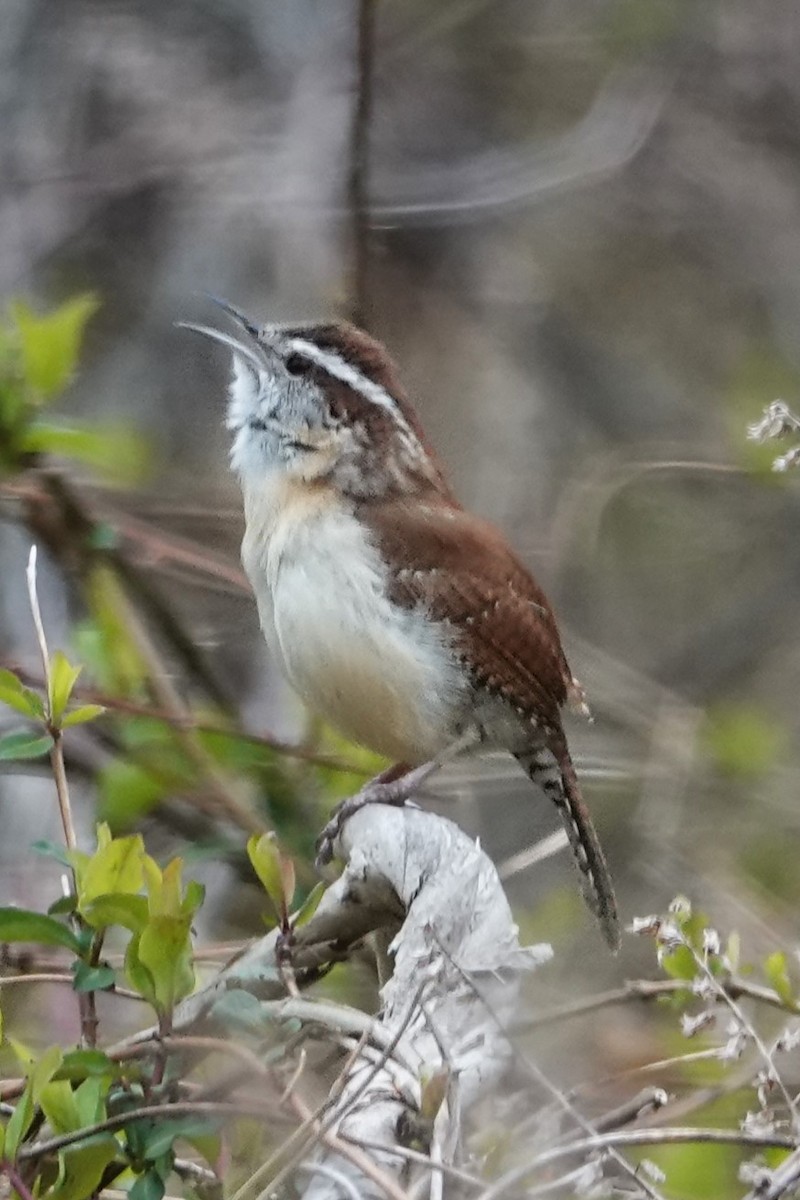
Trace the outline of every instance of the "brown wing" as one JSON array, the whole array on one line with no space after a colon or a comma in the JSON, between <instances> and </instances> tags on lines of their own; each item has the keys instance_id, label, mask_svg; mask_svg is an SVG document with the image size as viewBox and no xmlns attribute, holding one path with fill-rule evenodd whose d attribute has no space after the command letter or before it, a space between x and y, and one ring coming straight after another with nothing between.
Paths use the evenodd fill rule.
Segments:
<instances>
[{"instance_id":1,"label":"brown wing","mask_svg":"<svg viewBox=\"0 0 800 1200\"><path fill-rule=\"evenodd\" d=\"M552 610L539 587L497 530L448 501L433 495L430 502L365 504L360 512L390 563L403 563L391 576L391 598L408 608L424 602L434 617L450 622L458 652L477 686L502 696L525 717L534 718L545 736L549 756L536 749L516 755L524 768L554 802L564 822L575 859L585 881L585 894L611 948L619 946L619 932L613 888L599 840L582 797L561 724L560 707L580 691L570 672Z\"/></svg>"},{"instance_id":2,"label":"brown wing","mask_svg":"<svg viewBox=\"0 0 800 1200\"><path fill-rule=\"evenodd\" d=\"M435 495L430 502L365 504L360 512L390 563L403 563L391 580L392 598L407 608L424 602L435 618L450 621L456 644L477 684L504 697L526 715L536 716L544 728L560 729L560 711L574 687L555 619L545 595L496 528Z\"/></svg>"}]
</instances>

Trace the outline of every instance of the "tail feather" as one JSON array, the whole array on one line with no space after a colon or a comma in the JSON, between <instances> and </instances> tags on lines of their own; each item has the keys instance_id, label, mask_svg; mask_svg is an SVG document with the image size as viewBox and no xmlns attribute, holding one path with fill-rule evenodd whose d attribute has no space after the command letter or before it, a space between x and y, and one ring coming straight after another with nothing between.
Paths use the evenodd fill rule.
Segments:
<instances>
[{"instance_id":1,"label":"tail feather","mask_svg":"<svg viewBox=\"0 0 800 1200\"><path fill-rule=\"evenodd\" d=\"M518 754L517 758L533 782L538 785L553 802L561 815L575 860L583 878L582 891L588 906L598 919L604 938L615 952L621 943L615 895L606 860L590 815L583 799L569 752L565 743L533 754Z\"/></svg>"}]
</instances>

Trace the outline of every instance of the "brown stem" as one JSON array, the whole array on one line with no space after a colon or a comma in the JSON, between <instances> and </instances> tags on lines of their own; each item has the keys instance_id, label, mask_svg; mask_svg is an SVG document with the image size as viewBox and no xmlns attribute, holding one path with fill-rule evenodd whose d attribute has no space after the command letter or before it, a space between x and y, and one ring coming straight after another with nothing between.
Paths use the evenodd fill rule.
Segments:
<instances>
[{"instance_id":1,"label":"brown stem","mask_svg":"<svg viewBox=\"0 0 800 1200\"><path fill-rule=\"evenodd\" d=\"M12 1187L18 1194L21 1200L34 1200L32 1193L22 1178L15 1165L9 1162L4 1162L0 1168L0 1173L5 1175Z\"/></svg>"},{"instance_id":2,"label":"brown stem","mask_svg":"<svg viewBox=\"0 0 800 1200\"><path fill-rule=\"evenodd\" d=\"M358 19L356 60L357 76L351 135L348 192L351 217L352 259L352 286L351 317L355 324L366 328L369 308L369 188L368 180L369 157L369 135L373 97L374 38L376 5L375 0L358 0Z\"/></svg>"},{"instance_id":3,"label":"brown stem","mask_svg":"<svg viewBox=\"0 0 800 1200\"><path fill-rule=\"evenodd\" d=\"M50 729L52 740L50 758L57 793L60 816L66 845L69 850L77 850L77 842L72 815L64 761L62 735L61 729Z\"/></svg>"}]
</instances>

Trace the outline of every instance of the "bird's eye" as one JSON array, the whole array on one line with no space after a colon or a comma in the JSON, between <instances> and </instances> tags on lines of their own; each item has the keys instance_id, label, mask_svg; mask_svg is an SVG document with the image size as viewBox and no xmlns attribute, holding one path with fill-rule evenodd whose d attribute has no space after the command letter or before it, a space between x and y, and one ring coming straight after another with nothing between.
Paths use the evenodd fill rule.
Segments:
<instances>
[{"instance_id":1,"label":"bird's eye","mask_svg":"<svg viewBox=\"0 0 800 1200\"><path fill-rule=\"evenodd\" d=\"M307 373L311 367L311 363L302 355L298 353L292 353L287 356L284 364L288 372L294 376L301 376Z\"/></svg>"}]
</instances>

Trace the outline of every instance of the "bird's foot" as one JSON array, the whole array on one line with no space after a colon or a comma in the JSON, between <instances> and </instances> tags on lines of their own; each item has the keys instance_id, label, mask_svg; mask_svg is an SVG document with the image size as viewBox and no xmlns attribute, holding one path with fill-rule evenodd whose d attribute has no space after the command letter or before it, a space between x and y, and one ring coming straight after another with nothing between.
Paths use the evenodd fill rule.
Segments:
<instances>
[{"instance_id":1,"label":"bird's foot","mask_svg":"<svg viewBox=\"0 0 800 1200\"><path fill-rule=\"evenodd\" d=\"M431 762L410 770L405 764L393 766L370 781L357 793L339 803L318 838L316 844L316 864L319 868L331 861L334 853L334 845L345 823L352 815L368 805L379 803L403 807L427 778L438 769L438 762Z\"/></svg>"}]
</instances>

